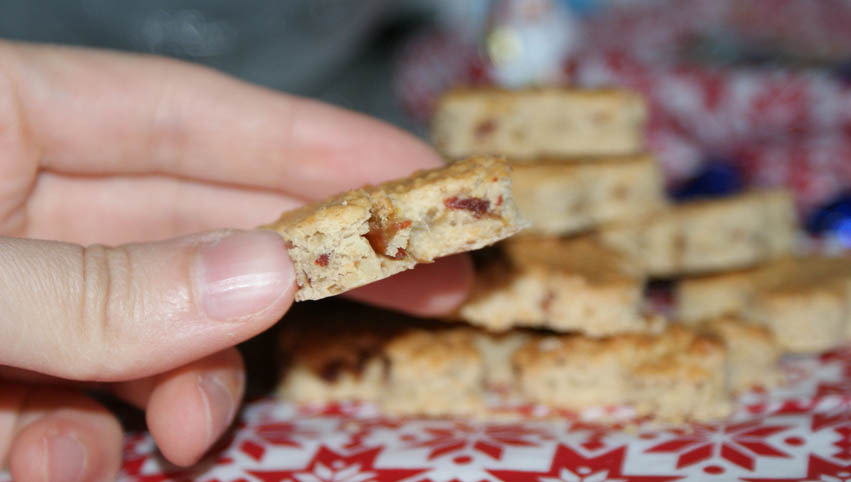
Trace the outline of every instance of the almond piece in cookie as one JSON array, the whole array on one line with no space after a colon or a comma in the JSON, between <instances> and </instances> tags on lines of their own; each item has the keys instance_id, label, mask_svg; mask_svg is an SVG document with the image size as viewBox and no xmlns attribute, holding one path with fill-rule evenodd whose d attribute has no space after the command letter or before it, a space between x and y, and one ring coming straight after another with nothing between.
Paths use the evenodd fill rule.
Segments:
<instances>
[{"instance_id":1,"label":"almond piece in cookie","mask_svg":"<svg viewBox=\"0 0 851 482\"><path fill-rule=\"evenodd\" d=\"M309 205L283 214L278 221L263 228L275 230L285 239L295 267L298 289L295 296L296 301L325 298L379 280L443 256L477 249L513 235L528 225L520 216L513 200L509 168L504 160L490 157L475 157L441 168L417 172L410 177L346 192L328 201Z\"/></svg>"}]
</instances>

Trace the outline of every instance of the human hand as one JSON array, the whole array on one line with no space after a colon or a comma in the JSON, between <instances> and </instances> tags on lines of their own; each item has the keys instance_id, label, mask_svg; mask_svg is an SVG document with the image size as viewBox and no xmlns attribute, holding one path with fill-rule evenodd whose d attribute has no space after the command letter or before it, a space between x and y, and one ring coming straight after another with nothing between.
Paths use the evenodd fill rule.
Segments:
<instances>
[{"instance_id":1,"label":"human hand","mask_svg":"<svg viewBox=\"0 0 851 482\"><path fill-rule=\"evenodd\" d=\"M114 477L120 465L122 433L116 419L101 406L76 390L80 383L93 382L145 410L148 427L164 456L182 466L196 462L232 421L244 389L243 362L233 346L275 324L293 302L294 272L280 237L271 232L220 230L225 227L245 229L273 220L284 210L365 183L374 183L440 164L439 158L424 144L399 130L354 113L251 86L199 67L154 57L0 42L0 237L0 340L0 460L5 460L15 480L98 480ZM352 297L422 315L444 313L462 301L472 279L469 259L457 255L354 291Z\"/></svg>"}]
</instances>

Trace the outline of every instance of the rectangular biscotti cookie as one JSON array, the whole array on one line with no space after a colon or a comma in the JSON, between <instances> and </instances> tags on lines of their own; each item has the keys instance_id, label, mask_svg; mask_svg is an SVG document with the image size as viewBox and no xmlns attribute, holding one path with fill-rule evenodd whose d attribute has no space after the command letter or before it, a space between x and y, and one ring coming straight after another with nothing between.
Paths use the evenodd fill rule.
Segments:
<instances>
[{"instance_id":1,"label":"rectangular biscotti cookie","mask_svg":"<svg viewBox=\"0 0 851 482\"><path fill-rule=\"evenodd\" d=\"M631 264L617 253L604 247L590 237L570 238L538 238L526 236L513 238L500 245L498 255L477 264L476 282L470 297L457 311L457 318L492 331L503 331L519 326L547 328L559 331L576 331L592 336L603 336L617 333L647 331L655 325L640 314L644 279Z\"/></svg>"},{"instance_id":2,"label":"rectangular biscotti cookie","mask_svg":"<svg viewBox=\"0 0 851 482\"><path fill-rule=\"evenodd\" d=\"M546 157L564 157L588 155L615 155L637 153L643 150L644 127L646 116L646 107L640 95L624 90L590 90L547 88L520 90L505 90L490 88L454 90L445 95L438 103L432 122L433 144L447 157L454 159L477 154L505 155L513 161Z\"/></svg>"},{"instance_id":3,"label":"rectangular biscotti cookie","mask_svg":"<svg viewBox=\"0 0 851 482\"><path fill-rule=\"evenodd\" d=\"M464 251L474 250L512 235L528 225L519 215L512 196L509 167L504 160L488 157L474 157L442 168L417 172L408 178L345 192L325 202L309 205L283 214L278 221L263 228L275 230L285 239L295 266L298 288L295 297L297 301L328 297L382 279L411 268L418 263L432 262L436 258Z\"/></svg>"},{"instance_id":4,"label":"rectangular biscotti cookie","mask_svg":"<svg viewBox=\"0 0 851 482\"><path fill-rule=\"evenodd\" d=\"M760 267L705 275L684 277L677 280L674 291L675 307L677 320L687 323L692 323L727 315L740 315L750 300L755 290L755 280L757 275L765 266ZM775 260L768 265L779 262Z\"/></svg>"},{"instance_id":5,"label":"rectangular biscotti cookie","mask_svg":"<svg viewBox=\"0 0 851 482\"><path fill-rule=\"evenodd\" d=\"M517 163L512 166L512 186L515 200L522 215L532 223L527 232L546 235L565 235L587 230L601 224L627 220L652 213L667 205L663 177L655 159L650 154L628 156L615 156L599 162L584 160L577 163L567 163L560 160L544 160L531 163Z\"/></svg>"},{"instance_id":6,"label":"rectangular biscotti cookie","mask_svg":"<svg viewBox=\"0 0 851 482\"><path fill-rule=\"evenodd\" d=\"M686 321L693 321L717 315L721 311L733 313L770 328L783 350L793 352L816 352L835 348L851 340L851 256L828 256L812 255L795 258L786 258L752 270L718 275L689 278L679 281L676 293L677 313Z\"/></svg>"},{"instance_id":7,"label":"rectangular biscotti cookie","mask_svg":"<svg viewBox=\"0 0 851 482\"><path fill-rule=\"evenodd\" d=\"M730 388L735 392L740 392L754 387L771 388L782 382L783 378L779 365L779 361L782 353L771 331L768 327L746 321L740 318L729 316L725 316L702 322L698 326L699 331L712 334L724 341L728 352L727 362Z\"/></svg>"},{"instance_id":8,"label":"rectangular biscotti cookie","mask_svg":"<svg viewBox=\"0 0 851 482\"><path fill-rule=\"evenodd\" d=\"M514 364L521 392L533 401L549 406L577 410L598 406L632 405L639 414L669 421L692 420L710 420L725 416L731 411L726 372L727 355L724 343L710 335L703 335L683 326L673 325L661 334L627 334L598 339L574 335L543 336L528 342L514 354Z\"/></svg>"},{"instance_id":9,"label":"rectangular biscotti cookie","mask_svg":"<svg viewBox=\"0 0 851 482\"><path fill-rule=\"evenodd\" d=\"M760 190L720 199L694 201L673 206L668 210L602 229L597 234L604 244L641 264L648 275L667 276L694 273L705 273L751 266L789 254L794 250L798 235L795 209L791 196L784 190Z\"/></svg>"},{"instance_id":10,"label":"rectangular biscotti cookie","mask_svg":"<svg viewBox=\"0 0 851 482\"><path fill-rule=\"evenodd\" d=\"M283 399L301 403L322 403L346 401L362 401L376 403L384 413L395 415L483 415L487 410L489 393L510 394L514 384L510 362L512 352L529 336L524 333L490 335L467 327L427 320L419 320L401 315L338 300L328 300L321 303L295 307L284 319L279 341L285 357L281 381L278 392Z\"/></svg>"},{"instance_id":11,"label":"rectangular biscotti cookie","mask_svg":"<svg viewBox=\"0 0 851 482\"><path fill-rule=\"evenodd\" d=\"M641 413L663 421L705 420L726 416L729 408L725 344L716 337L682 326L674 326L655 334L630 334L597 339L576 335L559 335L538 331L513 330L502 335L430 320L418 320L334 299L295 307L283 319L280 345L285 355L278 393L281 399L302 404L319 404L359 400L376 404L383 414L401 416L447 416L504 417L512 408L537 404L554 409L579 410L603 406L632 405Z\"/></svg>"}]
</instances>

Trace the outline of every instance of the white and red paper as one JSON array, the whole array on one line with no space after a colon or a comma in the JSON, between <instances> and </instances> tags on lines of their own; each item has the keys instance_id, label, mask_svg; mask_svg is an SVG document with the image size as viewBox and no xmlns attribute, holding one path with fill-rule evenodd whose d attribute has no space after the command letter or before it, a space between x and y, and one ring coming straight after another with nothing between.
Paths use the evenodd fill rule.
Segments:
<instances>
[{"instance_id":1,"label":"white and red paper","mask_svg":"<svg viewBox=\"0 0 851 482\"><path fill-rule=\"evenodd\" d=\"M235 431L209 459L198 468L187 472L170 466L160 458L149 436L141 433L127 437L122 481L198 480L211 482L260 481L326 482L467 481L546 482L569 481L626 481L639 482L689 480L712 481L844 481L851 480L851 348L819 356L789 357L782 362L789 382L779 389L742 395L735 415L725 422L662 429L647 422L607 425L594 422L595 412L568 419L491 422L460 420L383 418L366 406L352 405L305 411L267 399L248 404Z\"/></svg>"}]
</instances>

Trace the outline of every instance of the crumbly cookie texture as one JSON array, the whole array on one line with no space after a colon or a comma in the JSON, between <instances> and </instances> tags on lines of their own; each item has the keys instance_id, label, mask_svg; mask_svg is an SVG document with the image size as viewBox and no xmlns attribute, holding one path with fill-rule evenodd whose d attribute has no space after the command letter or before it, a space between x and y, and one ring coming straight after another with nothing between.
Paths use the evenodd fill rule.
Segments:
<instances>
[{"instance_id":1,"label":"crumbly cookie texture","mask_svg":"<svg viewBox=\"0 0 851 482\"><path fill-rule=\"evenodd\" d=\"M433 143L445 155L454 159L477 154L502 154L513 160L586 155L616 155L642 152L644 145L644 127L647 114L644 100L637 94L622 90L587 90L548 88L520 90L485 89L460 89L449 92L439 101L432 122Z\"/></svg>"},{"instance_id":2,"label":"crumbly cookie texture","mask_svg":"<svg viewBox=\"0 0 851 482\"><path fill-rule=\"evenodd\" d=\"M771 388L783 382L783 376L779 366L779 361L782 354L773 334L768 327L746 321L740 318L731 316L725 316L702 322L698 326L699 331L712 334L720 338L726 345L728 354L727 363L730 387L735 392L740 392L756 387Z\"/></svg>"},{"instance_id":3,"label":"crumbly cookie texture","mask_svg":"<svg viewBox=\"0 0 851 482\"><path fill-rule=\"evenodd\" d=\"M470 297L458 310L456 317L461 320L497 332L521 326L547 328L559 331L576 331L592 336L604 336L618 333L651 331L659 325L641 314L643 278L627 260L588 237L572 238L539 238L523 236L513 238L500 245L501 254L479 264L475 285Z\"/></svg>"},{"instance_id":4,"label":"crumbly cookie texture","mask_svg":"<svg viewBox=\"0 0 851 482\"><path fill-rule=\"evenodd\" d=\"M683 326L673 325L661 334L626 334L600 339L594 339L577 335L544 336L526 344L515 353L514 360L521 391L532 400L546 405L576 410L597 406L632 405L640 415L650 415L664 421L710 420L726 416L731 410L726 374L726 349L723 343L712 336L699 334Z\"/></svg>"},{"instance_id":5,"label":"crumbly cookie texture","mask_svg":"<svg viewBox=\"0 0 851 482\"><path fill-rule=\"evenodd\" d=\"M280 342L287 359L278 392L282 398L300 403L320 403L346 401L364 401L377 403L383 412L392 415L482 415L486 409L486 394L489 383L509 384L507 363L500 354L500 339L480 340L480 334L473 329L432 321L425 321L354 304L333 300L299 310L285 317ZM495 364L493 374L489 374L485 360Z\"/></svg>"},{"instance_id":6,"label":"crumbly cookie texture","mask_svg":"<svg viewBox=\"0 0 851 482\"><path fill-rule=\"evenodd\" d=\"M306 206L283 214L277 222L263 227L277 232L285 239L295 267L298 289L295 296L296 301L325 298L385 278L436 258L460 252L474 250L512 235L529 225L520 216L513 200L509 167L503 159L489 157L473 157L438 169L420 171L408 178L346 192L328 201Z\"/></svg>"},{"instance_id":7,"label":"crumbly cookie texture","mask_svg":"<svg viewBox=\"0 0 851 482\"><path fill-rule=\"evenodd\" d=\"M725 344L717 338L678 324L654 334L626 334L597 339L576 335L557 335L539 331L515 330L500 334L428 320L416 320L400 315L337 300L327 300L320 303L296 306L284 319L279 345L286 355L278 393L281 398L298 403L322 403L348 401L374 402L387 415L467 416L491 418L504 416L506 407L536 403L556 409L577 409L624 404L633 406L641 413L663 421L708 420L725 416L729 411Z\"/></svg>"},{"instance_id":8,"label":"crumbly cookie texture","mask_svg":"<svg viewBox=\"0 0 851 482\"><path fill-rule=\"evenodd\" d=\"M816 352L836 348L851 339L851 256L812 255L802 257L786 258L748 271L682 279L677 285L676 300L678 314L685 321L694 321L716 316L721 312L735 314L770 328L782 349L791 352Z\"/></svg>"},{"instance_id":9,"label":"crumbly cookie texture","mask_svg":"<svg viewBox=\"0 0 851 482\"><path fill-rule=\"evenodd\" d=\"M760 267L706 275L684 277L677 280L674 293L676 317L679 321L686 323L695 323L705 320L727 315L740 315L751 300L755 290L754 281L757 273L765 267Z\"/></svg>"},{"instance_id":10,"label":"crumbly cookie texture","mask_svg":"<svg viewBox=\"0 0 851 482\"><path fill-rule=\"evenodd\" d=\"M564 159L517 163L512 166L512 186L514 197L522 215L532 223L527 232L545 235L564 235L588 230L602 224L642 217L665 207L667 203L663 183L663 178L656 160L650 155L643 154L630 156L615 156L601 160L584 158L571 163Z\"/></svg>"},{"instance_id":11,"label":"crumbly cookie texture","mask_svg":"<svg viewBox=\"0 0 851 482\"><path fill-rule=\"evenodd\" d=\"M649 275L660 276L714 272L751 266L789 254L794 250L798 235L795 209L790 194L782 190L760 190L726 198L690 202L677 205L666 211L599 230L598 237L606 245L641 264Z\"/></svg>"}]
</instances>

